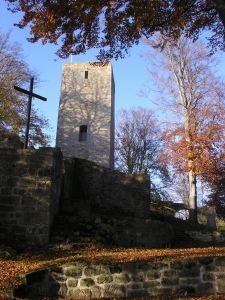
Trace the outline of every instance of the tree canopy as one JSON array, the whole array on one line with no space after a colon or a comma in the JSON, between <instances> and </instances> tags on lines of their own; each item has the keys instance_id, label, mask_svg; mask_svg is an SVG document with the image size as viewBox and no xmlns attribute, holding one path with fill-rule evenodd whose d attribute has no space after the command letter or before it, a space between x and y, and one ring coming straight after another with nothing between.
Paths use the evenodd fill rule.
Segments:
<instances>
[{"instance_id":1,"label":"tree canopy","mask_svg":"<svg viewBox=\"0 0 225 300\"><path fill-rule=\"evenodd\" d=\"M15 12L19 11L24 13L23 17L18 25L21 29L30 24L30 36L29 41L35 42L41 39L43 43L49 42L57 44L60 39L63 43L57 54L61 57L65 58L72 54L78 54L83 53L92 48L100 48L98 59L107 59L123 57L131 46L138 44L142 37L149 38L156 32L169 36L178 36L183 33L196 39L203 29L207 29L211 31L210 42L212 49L224 48L225 37L224 33L225 21L225 0L172 0L168 1L162 0L103 0L93 1L71 0L67 1L61 0L45 0L41 1L33 0L4 0L9 3L9 7L11 11Z\"/></svg>"},{"instance_id":2,"label":"tree canopy","mask_svg":"<svg viewBox=\"0 0 225 300\"><path fill-rule=\"evenodd\" d=\"M6 34L0 32L0 132L11 132L19 135L23 138L25 135L25 131L27 115L27 98L14 90L14 85L21 86L21 87L29 83L30 79L34 74L24 60L22 53L22 50L19 45L10 43L9 39L10 37L8 33ZM44 133L43 129L47 129L49 126L48 120L39 114L36 109L32 108L30 124L30 146L42 145L43 147L49 141L49 137Z\"/></svg>"}]
</instances>

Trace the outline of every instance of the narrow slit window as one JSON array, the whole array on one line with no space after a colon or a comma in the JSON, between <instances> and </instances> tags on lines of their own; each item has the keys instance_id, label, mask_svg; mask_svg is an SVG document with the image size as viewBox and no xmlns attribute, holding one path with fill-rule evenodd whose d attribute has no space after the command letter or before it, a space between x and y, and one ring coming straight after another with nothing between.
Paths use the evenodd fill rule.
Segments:
<instances>
[{"instance_id":1,"label":"narrow slit window","mask_svg":"<svg viewBox=\"0 0 225 300\"><path fill-rule=\"evenodd\" d=\"M85 71L85 79L88 79L88 71Z\"/></svg>"},{"instance_id":2,"label":"narrow slit window","mask_svg":"<svg viewBox=\"0 0 225 300\"><path fill-rule=\"evenodd\" d=\"M86 141L87 139L87 125L81 125L79 129L79 141Z\"/></svg>"}]
</instances>

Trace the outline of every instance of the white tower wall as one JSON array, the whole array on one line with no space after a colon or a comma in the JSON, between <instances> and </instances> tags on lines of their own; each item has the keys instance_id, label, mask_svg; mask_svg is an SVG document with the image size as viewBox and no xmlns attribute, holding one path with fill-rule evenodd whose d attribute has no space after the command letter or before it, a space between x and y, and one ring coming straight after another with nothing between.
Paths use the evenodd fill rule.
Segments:
<instances>
[{"instance_id":1,"label":"white tower wall","mask_svg":"<svg viewBox=\"0 0 225 300\"><path fill-rule=\"evenodd\" d=\"M114 102L115 92L113 75L111 63L86 63L67 63L63 65L61 88L61 94L59 107L58 124L57 131L56 146L61 148L65 157L75 157L87 159L103 166L113 168L114 160Z\"/></svg>"}]
</instances>

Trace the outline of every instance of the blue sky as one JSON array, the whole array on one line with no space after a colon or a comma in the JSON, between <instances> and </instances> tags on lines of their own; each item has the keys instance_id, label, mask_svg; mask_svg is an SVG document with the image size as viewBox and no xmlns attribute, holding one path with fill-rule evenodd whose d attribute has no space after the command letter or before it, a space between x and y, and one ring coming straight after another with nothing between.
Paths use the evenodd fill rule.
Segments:
<instances>
[{"instance_id":1,"label":"blue sky","mask_svg":"<svg viewBox=\"0 0 225 300\"><path fill-rule=\"evenodd\" d=\"M51 133L52 137L52 145L54 145L56 132L58 109L60 88L62 64L71 60L69 59L62 60L58 58L55 53L57 49L57 46L49 44L43 46L40 42L32 44L25 39L29 36L29 28L27 28L22 30L12 25L19 21L21 14L14 14L8 11L6 1L0 0L0 7L1 16L0 21L0 31L5 32L11 31L11 41L20 43L24 51L25 60L29 64L30 68L39 74L41 83L34 91L48 98L47 102L45 102L35 99L35 106L49 119L52 129ZM143 45L132 47L129 54L124 60L112 61L113 65L114 75L116 87L116 112L122 108L128 108L133 106L152 107L152 104L150 100L140 96L140 90L147 86L152 90L154 89L147 71L147 61L143 58L143 54L148 50ZM78 56L73 56L73 61L96 61L95 55L95 51L89 51L87 54ZM221 75L225 78L225 56L223 53L219 70ZM149 98L154 100L154 95L153 91ZM160 115L160 111L158 111L158 115Z\"/></svg>"},{"instance_id":2,"label":"blue sky","mask_svg":"<svg viewBox=\"0 0 225 300\"><path fill-rule=\"evenodd\" d=\"M43 102L34 98L35 105L49 120L52 127L53 146L56 132L60 88L62 64L71 60L69 59L59 59L56 55L57 46L49 44L43 46L40 42L32 44L25 39L29 36L29 28L27 28L22 30L12 25L19 21L21 14L14 14L8 11L6 2L1 0L0 5L1 18L0 19L0 32L6 32L11 31L11 35L10 38L11 42L19 42L23 49L25 60L29 65L32 70L36 71L39 75L41 83L35 90L35 92L48 98L47 102ZM133 47L128 55L124 60L112 61L116 88L116 112L122 108L128 108L134 106L139 106L150 107L151 105L150 101L139 95L140 90L147 84L150 83L150 79L148 75L146 62L142 55L145 51L143 46ZM85 54L78 56L73 56L73 62L80 61L96 61L95 55L95 51L90 51Z\"/></svg>"}]
</instances>

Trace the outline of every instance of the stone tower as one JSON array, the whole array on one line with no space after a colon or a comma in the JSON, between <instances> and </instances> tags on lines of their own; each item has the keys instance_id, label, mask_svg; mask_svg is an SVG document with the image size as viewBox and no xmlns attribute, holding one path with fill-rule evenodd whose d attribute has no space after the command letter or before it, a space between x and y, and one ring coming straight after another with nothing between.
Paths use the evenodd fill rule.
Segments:
<instances>
[{"instance_id":1,"label":"stone tower","mask_svg":"<svg viewBox=\"0 0 225 300\"><path fill-rule=\"evenodd\" d=\"M61 147L64 157L74 157L83 158L97 163L102 166L113 168L114 164L114 106L115 90L112 66L110 62L104 63L100 62L90 63L87 62L83 63L67 63L63 65L61 88L61 95L60 99L58 120L56 144L57 147Z\"/></svg>"}]
</instances>

